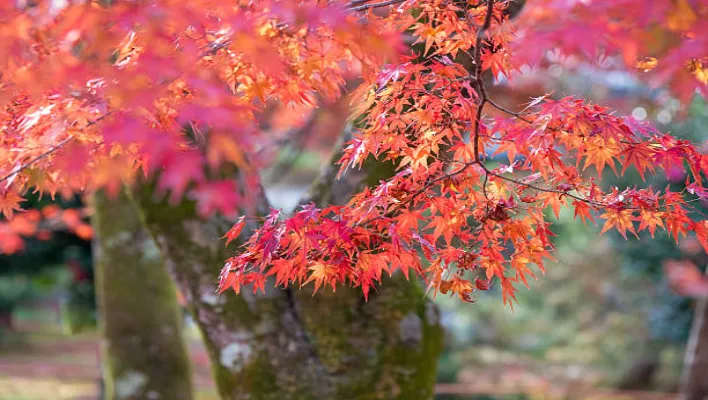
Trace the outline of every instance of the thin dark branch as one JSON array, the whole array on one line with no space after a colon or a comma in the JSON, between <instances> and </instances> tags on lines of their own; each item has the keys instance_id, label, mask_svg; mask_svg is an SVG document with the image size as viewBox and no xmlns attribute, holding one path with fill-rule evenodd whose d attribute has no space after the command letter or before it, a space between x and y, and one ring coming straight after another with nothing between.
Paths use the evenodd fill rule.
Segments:
<instances>
[{"instance_id":1,"label":"thin dark branch","mask_svg":"<svg viewBox=\"0 0 708 400\"><path fill-rule=\"evenodd\" d=\"M524 117L523 113L519 112L515 112L505 107L500 105L488 97L487 102L488 104L502 112L506 113L519 119L530 124L533 122L529 120Z\"/></svg>"},{"instance_id":2,"label":"thin dark branch","mask_svg":"<svg viewBox=\"0 0 708 400\"><path fill-rule=\"evenodd\" d=\"M209 43L206 47L207 47L199 56L200 59L207 56L212 56L216 54L220 50L227 47L231 44L231 40L225 40L222 42L213 42Z\"/></svg>"},{"instance_id":3,"label":"thin dark branch","mask_svg":"<svg viewBox=\"0 0 708 400\"><path fill-rule=\"evenodd\" d=\"M70 141L74 138L70 136L61 141L56 145L49 150L32 159L26 163L21 165L6 175L0 178L0 182L3 182L11 178L17 174L30 167L36 163L49 156L60 149Z\"/></svg>"},{"instance_id":4,"label":"thin dark branch","mask_svg":"<svg viewBox=\"0 0 708 400\"><path fill-rule=\"evenodd\" d=\"M50 149L16 168L12 171L6 175L0 178L0 183L1 183L9 179L40 161L44 159L57 151L63 147L75 137L69 136L58 143ZM87 127L91 126L99 122L111 114L109 113L101 116L94 120L87 123Z\"/></svg>"},{"instance_id":5,"label":"thin dark branch","mask_svg":"<svg viewBox=\"0 0 708 400\"><path fill-rule=\"evenodd\" d=\"M531 184L523 182L513 178L506 177L500 174L487 170L487 175L493 176L506 181L519 185L543 192L550 193L554 193L564 195L586 203L598 206L603 206L604 204L596 201L572 194L567 191L559 190L558 189L544 188Z\"/></svg>"},{"instance_id":6,"label":"thin dark branch","mask_svg":"<svg viewBox=\"0 0 708 400\"><path fill-rule=\"evenodd\" d=\"M367 3L371 0L351 0L348 4L347 6L350 7L357 6L366 3Z\"/></svg>"},{"instance_id":7,"label":"thin dark branch","mask_svg":"<svg viewBox=\"0 0 708 400\"><path fill-rule=\"evenodd\" d=\"M481 76L482 72L481 51L483 37L491 24L494 5L494 0L487 0L487 8L484 23L481 29L477 30L474 56L475 70L474 76L476 84L479 89L479 100L477 104L477 112L475 118L475 124L473 134L473 141L475 162L479 164L486 170L486 168L481 163L479 153L479 138L481 127L481 121L483 109L485 104L488 100L488 96Z\"/></svg>"},{"instance_id":8,"label":"thin dark branch","mask_svg":"<svg viewBox=\"0 0 708 400\"><path fill-rule=\"evenodd\" d=\"M494 0L487 0L487 9L483 26L477 32L476 37L474 58L476 70L475 71L475 78L480 79L482 70L481 57L481 50L483 37L491 25L492 18L493 12Z\"/></svg>"},{"instance_id":9,"label":"thin dark branch","mask_svg":"<svg viewBox=\"0 0 708 400\"><path fill-rule=\"evenodd\" d=\"M307 347L308 354L311 359L317 366L322 371L326 373L327 371L320 359L317 353L314 345L301 318L296 305L293 290L290 286L283 288L288 310L295 324L297 334Z\"/></svg>"},{"instance_id":10,"label":"thin dark branch","mask_svg":"<svg viewBox=\"0 0 708 400\"><path fill-rule=\"evenodd\" d=\"M347 10L352 11L364 11L370 9L378 8L393 5L403 2L407 0L388 0L384 2L364 4L347 8ZM351 2L354 3L354 1Z\"/></svg>"}]
</instances>

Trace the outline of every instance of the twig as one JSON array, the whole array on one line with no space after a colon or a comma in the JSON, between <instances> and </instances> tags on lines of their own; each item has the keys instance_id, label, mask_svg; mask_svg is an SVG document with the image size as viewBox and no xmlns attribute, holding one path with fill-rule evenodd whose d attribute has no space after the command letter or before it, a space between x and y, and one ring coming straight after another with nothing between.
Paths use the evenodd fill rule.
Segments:
<instances>
[{"instance_id":1,"label":"twig","mask_svg":"<svg viewBox=\"0 0 708 400\"><path fill-rule=\"evenodd\" d=\"M3 182L11 178L20 172L30 167L39 161L47 157L55 152L61 148L67 143L74 138L70 136L61 141L56 145L49 150L32 159L28 162L19 166L14 170L8 174L0 178L0 182Z\"/></svg>"},{"instance_id":2,"label":"twig","mask_svg":"<svg viewBox=\"0 0 708 400\"><path fill-rule=\"evenodd\" d=\"M357 6L368 2L371 0L351 0L347 6L350 7Z\"/></svg>"},{"instance_id":3,"label":"twig","mask_svg":"<svg viewBox=\"0 0 708 400\"><path fill-rule=\"evenodd\" d=\"M30 167L36 163L49 156L59 150L74 138L73 136L69 136L58 143L50 149L16 168L11 172L1 178L0 179L0 183L1 183L11 178L17 174ZM103 119L110 115L110 111L109 113L103 115L94 120L87 123L86 127L94 125Z\"/></svg>"},{"instance_id":4,"label":"twig","mask_svg":"<svg viewBox=\"0 0 708 400\"><path fill-rule=\"evenodd\" d=\"M477 107L473 137L474 155L474 161L482 167L487 173L488 169L481 163L479 152L480 142L479 138L481 126L482 113L486 102L488 101L488 97L484 83L481 76L482 72L481 52L482 40L486 30L490 28L493 12L494 0L487 0L487 8L484 23L481 29L477 30L474 57L473 61L475 70L474 77L480 92ZM485 196L486 198L486 189Z\"/></svg>"},{"instance_id":5,"label":"twig","mask_svg":"<svg viewBox=\"0 0 708 400\"><path fill-rule=\"evenodd\" d=\"M370 9L378 8L396 4L403 2L407 0L389 0L377 3L364 4L347 8L347 10L352 11L362 11ZM356 0L350 3L354 3Z\"/></svg>"}]
</instances>

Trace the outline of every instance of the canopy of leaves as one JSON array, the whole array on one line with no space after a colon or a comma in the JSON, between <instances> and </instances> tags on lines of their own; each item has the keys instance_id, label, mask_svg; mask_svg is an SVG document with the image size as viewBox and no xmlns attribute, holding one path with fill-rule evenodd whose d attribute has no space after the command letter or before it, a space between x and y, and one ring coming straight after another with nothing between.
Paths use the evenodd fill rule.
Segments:
<instances>
[{"instance_id":1,"label":"canopy of leaves","mask_svg":"<svg viewBox=\"0 0 708 400\"><path fill-rule=\"evenodd\" d=\"M254 290L263 289L266 276L275 276L278 285L313 283L315 289L343 284L361 287L365 297L385 273L423 276L435 292L452 293L469 302L475 290L486 290L494 279L499 282L506 304L514 299L515 287L542 269L553 248L544 210L570 205L584 222L600 221L603 232L614 228L624 236L665 229L677 240L691 232L708 248L708 223L690 218L693 201L707 196L703 187L708 161L694 145L583 99L537 96L519 113L496 103L486 90L485 74L513 80L524 65L541 66L546 49L593 59L616 56L657 84L666 84L682 98L706 91L707 33L704 21L708 13L704 0L644 2L637 0L579 2L568 0L533 1L516 21L508 21L509 1L481 0L217 1L150 0L137 2L47 1L0 5L0 127L0 210L8 219L17 213L23 193L31 189L55 195L106 188L111 191L144 175L157 177L157 188L175 202L184 197L196 200L199 213L234 216L254 201L248 196L259 188L258 170L269 162L262 151L278 141L264 119L270 109L306 116L322 102L342 97L345 82L357 79L362 83L351 93L356 130L339 159L341 179L370 159L394 161L396 174L354 195L347 204L318 207L310 203L286 218L274 209L223 269L221 290L253 284ZM601 188L590 175L608 168L620 175L633 168L643 176L679 166L690 171L685 192L662 188ZM507 154L508 164L492 168L485 162L490 154ZM223 174L227 165L235 165L246 179L230 179ZM226 237L238 238L248 216L239 220Z\"/></svg>"}]
</instances>

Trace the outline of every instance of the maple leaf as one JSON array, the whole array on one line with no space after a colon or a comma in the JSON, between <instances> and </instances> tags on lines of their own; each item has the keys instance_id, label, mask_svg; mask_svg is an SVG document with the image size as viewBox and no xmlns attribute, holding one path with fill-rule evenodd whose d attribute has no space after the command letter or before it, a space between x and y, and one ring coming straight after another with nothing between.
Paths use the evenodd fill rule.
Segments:
<instances>
[{"instance_id":1,"label":"maple leaf","mask_svg":"<svg viewBox=\"0 0 708 400\"><path fill-rule=\"evenodd\" d=\"M692 229L696 234L698 240L707 254L708 252L708 221L701 221L693 223Z\"/></svg>"},{"instance_id":2,"label":"maple leaf","mask_svg":"<svg viewBox=\"0 0 708 400\"><path fill-rule=\"evenodd\" d=\"M652 238L654 237L655 231L657 227L664 227L663 219L664 213L662 212L653 211L645 210L641 210L639 213L640 227L639 225L638 232L644 229L648 229Z\"/></svg>"},{"instance_id":3,"label":"maple leaf","mask_svg":"<svg viewBox=\"0 0 708 400\"><path fill-rule=\"evenodd\" d=\"M334 291L335 287L335 282L333 278L336 272L336 268L332 265L321 261L316 261L307 267L310 271L309 278L303 283L306 284L314 282L313 296L317 292L320 287L327 284L331 284Z\"/></svg>"},{"instance_id":4,"label":"maple leaf","mask_svg":"<svg viewBox=\"0 0 708 400\"><path fill-rule=\"evenodd\" d=\"M627 240L626 232L628 231L632 233L636 236L636 232L633 223L633 217L632 210L624 209L609 209L602 215L599 217L606 220L600 233L602 234L615 227L619 233Z\"/></svg>"},{"instance_id":5,"label":"maple leaf","mask_svg":"<svg viewBox=\"0 0 708 400\"><path fill-rule=\"evenodd\" d=\"M489 290L491 282L488 280L481 280L478 276L474 281L476 289L484 291Z\"/></svg>"},{"instance_id":6,"label":"maple leaf","mask_svg":"<svg viewBox=\"0 0 708 400\"><path fill-rule=\"evenodd\" d=\"M540 197L544 198L543 206L544 208L551 207L552 210L556 218L559 219L560 217L560 211L563 206L567 203L567 198L563 197L563 194L551 192L548 193L543 193Z\"/></svg>"},{"instance_id":7,"label":"maple leaf","mask_svg":"<svg viewBox=\"0 0 708 400\"><path fill-rule=\"evenodd\" d=\"M692 223L691 219L686 215L685 211L674 208L675 209L664 214L664 221L666 228L670 235L674 237L674 239L678 244L679 236L685 237L687 235L689 227L693 224Z\"/></svg>"},{"instance_id":8,"label":"maple leaf","mask_svg":"<svg viewBox=\"0 0 708 400\"><path fill-rule=\"evenodd\" d=\"M446 294L447 292L451 292L458 295L461 300L468 302L472 302L471 294L473 290L473 286L471 282L456 275L452 277L449 281L443 281L440 285L440 289L441 293Z\"/></svg>"},{"instance_id":9,"label":"maple leaf","mask_svg":"<svg viewBox=\"0 0 708 400\"><path fill-rule=\"evenodd\" d=\"M654 166L652 161L655 151L651 143L632 143L625 148L621 153L621 157L623 157L623 167L620 174L624 174L628 167L632 165L636 168L639 173L641 178L645 180L645 173L647 170L652 173L654 172Z\"/></svg>"},{"instance_id":10,"label":"maple leaf","mask_svg":"<svg viewBox=\"0 0 708 400\"><path fill-rule=\"evenodd\" d=\"M617 171L615 165L615 159L620 153L617 145L613 140L606 142L598 138L586 144L584 149L585 159L585 163L583 169L587 169L589 166L594 165L598 173L601 173L608 164L617 175Z\"/></svg>"},{"instance_id":11,"label":"maple leaf","mask_svg":"<svg viewBox=\"0 0 708 400\"><path fill-rule=\"evenodd\" d=\"M504 260L502 255L497 250L491 249L485 249L485 254L491 254L493 258L483 258L480 262L480 264L485 270L487 280L491 280L495 276L501 279L504 275L504 270L505 270L503 262Z\"/></svg>"},{"instance_id":12,"label":"maple leaf","mask_svg":"<svg viewBox=\"0 0 708 400\"><path fill-rule=\"evenodd\" d=\"M424 220L422 216L422 210L404 210L396 217L397 223L397 229L404 232L410 230L418 230L419 222Z\"/></svg>"},{"instance_id":13,"label":"maple leaf","mask_svg":"<svg viewBox=\"0 0 708 400\"><path fill-rule=\"evenodd\" d=\"M675 2L675 7L669 14L667 20L667 25L671 30L678 31L686 31L692 26L697 19L696 15L688 0L679 0Z\"/></svg>"},{"instance_id":14,"label":"maple leaf","mask_svg":"<svg viewBox=\"0 0 708 400\"><path fill-rule=\"evenodd\" d=\"M245 226L245 216L241 216L234 225L223 237L227 239L225 245L228 246L228 244L239 237L242 231Z\"/></svg>"},{"instance_id":15,"label":"maple leaf","mask_svg":"<svg viewBox=\"0 0 708 400\"><path fill-rule=\"evenodd\" d=\"M237 274L230 271L230 265L227 264L222 270L220 274L218 288L218 293L220 294L227 290L231 288L238 294L238 286L234 287L237 283Z\"/></svg>"},{"instance_id":16,"label":"maple leaf","mask_svg":"<svg viewBox=\"0 0 708 400\"><path fill-rule=\"evenodd\" d=\"M421 274L420 260L418 254L410 251L399 251L390 255L391 267L391 274L399 270L403 273L405 278L409 279L410 270L412 270L417 274Z\"/></svg>"},{"instance_id":17,"label":"maple leaf","mask_svg":"<svg viewBox=\"0 0 708 400\"><path fill-rule=\"evenodd\" d=\"M179 201L190 183L202 181L204 177L202 169L203 157L199 154L193 151L189 151L179 155L171 156L163 162L163 171L158 182L158 189L164 192L170 190L170 195L169 199L173 204Z\"/></svg>"},{"instance_id":18,"label":"maple leaf","mask_svg":"<svg viewBox=\"0 0 708 400\"><path fill-rule=\"evenodd\" d=\"M276 279L275 286L279 285L286 286L289 281L290 281L293 274L296 270L293 265L295 260L279 259L274 260L270 269L266 275L267 276L275 275Z\"/></svg>"},{"instance_id":19,"label":"maple leaf","mask_svg":"<svg viewBox=\"0 0 708 400\"><path fill-rule=\"evenodd\" d=\"M587 221L594 223L593 218L591 214L591 207L587 203L582 201L575 200L571 203L575 207L574 218L580 217L583 223L587 225Z\"/></svg>"},{"instance_id":20,"label":"maple leaf","mask_svg":"<svg viewBox=\"0 0 708 400\"><path fill-rule=\"evenodd\" d=\"M502 75L508 78L510 73L509 54L504 51L498 51L494 52L483 50L482 55L482 68L486 70L487 69L491 69L493 76L497 79Z\"/></svg>"},{"instance_id":21,"label":"maple leaf","mask_svg":"<svg viewBox=\"0 0 708 400\"><path fill-rule=\"evenodd\" d=\"M503 304L509 306L513 310L513 304L516 300L516 289L513 284L514 280L511 278L502 277L500 279L501 283Z\"/></svg>"},{"instance_id":22,"label":"maple leaf","mask_svg":"<svg viewBox=\"0 0 708 400\"><path fill-rule=\"evenodd\" d=\"M13 217L14 211L20 211L21 209L19 203L27 199L23 198L15 192L7 189L0 191L0 213L6 217L4 218L10 219Z\"/></svg>"}]
</instances>

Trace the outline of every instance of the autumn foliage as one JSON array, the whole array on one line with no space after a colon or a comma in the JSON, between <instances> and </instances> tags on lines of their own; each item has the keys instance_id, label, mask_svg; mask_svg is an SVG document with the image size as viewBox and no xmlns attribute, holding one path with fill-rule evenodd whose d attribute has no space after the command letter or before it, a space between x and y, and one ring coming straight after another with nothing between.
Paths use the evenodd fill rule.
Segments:
<instances>
[{"instance_id":1,"label":"autumn foliage","mask_svg":"<svg viewBox=\"0 0 708 400\"><path fill-rule=\"evenodd\" d=\"M529 1L517 19L509 20L509 10L519 2L486 0L200 1L153 0L149 1L101 1L37 2L32 6L5 2L0 7L0 121L0 210L9 219L19 208L25 191L36 190L50 195L92 191L103 188L115 193L120 186L155 177L158 190L175 204L185 197L195 201L202 216L219 213L238 221L224 237L242 243L221 273L220 290L264 289L270 275L279 286L312 284L315 290L342 285L360 287L366 298L386 274L422 277L434 292L458 294L465 301L496 282L501 286L505 303L513 301L516 288L543 269L553 250L548 209L557 216L562 207L571 207L578 219L629 235L666 230L677 240L693 233L708 250L708 223L694 212L693 203L707 197L708 158L693 144L583 99L540 94L521 107L500 104L490 96L489 76L510 84L528 68L547 68L546 53L551 50L561 57L580 57L599 64L614 57L652 85L664 85L685 102L696 93L706 96L708 47L708 4L703 0L608 0L585 2L566 0ZM269 164L280 135L268 127L267 114L291 115L296 129L316 107L345 95L351 96L353 136L344 146L338 161L339 180L370 162L395 164L395 173L354 195L347 204L305 204L289 216L278 210L257 216L250 193L259 192L258 170ZM685 191L675 192L667 188L603 188L597 180L606 168L621 176L631 168L644 177L680 166L689 172ZM0 225L0 237L21 235L7 223ZM359 80L358 88L344 94L345 83ZM239 170L241 180L224 174L231 166ZM507 160L501 165L489 162L494 155Z\"/></svg>"}]
</instances>

